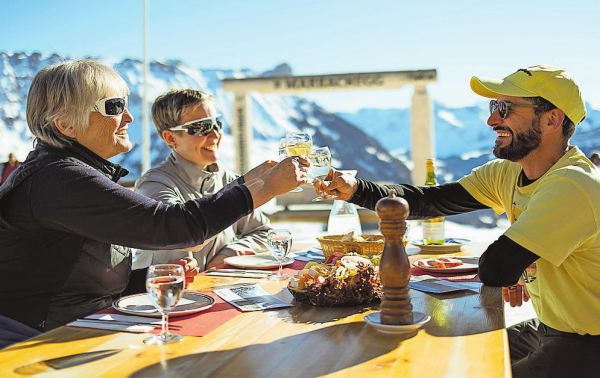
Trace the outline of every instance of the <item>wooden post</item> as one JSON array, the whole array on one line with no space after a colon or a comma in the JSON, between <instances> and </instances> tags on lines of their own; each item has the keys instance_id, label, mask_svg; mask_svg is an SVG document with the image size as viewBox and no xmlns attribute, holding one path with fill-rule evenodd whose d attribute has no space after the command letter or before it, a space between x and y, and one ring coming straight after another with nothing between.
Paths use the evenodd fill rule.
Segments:
<instances>
[{"instance_id":1,"label":"wooden post","mask_svg":"<svg viewBox=\"0 0 600 378\"><path fill-rule=\"evenodd\" d=\"M396 197L393 189L391 189L388 196L378 201L375 209L380 220L379 229L385 238L385 243L380 262L379 272L383 287L383 294L380 318L382 324L395 325L408 325L413 324L412 304L409 294L410 264L403 243L403 237L406 232L406 219L409 213L408 203L402 198Z\"/></svg>"}]
</instances>

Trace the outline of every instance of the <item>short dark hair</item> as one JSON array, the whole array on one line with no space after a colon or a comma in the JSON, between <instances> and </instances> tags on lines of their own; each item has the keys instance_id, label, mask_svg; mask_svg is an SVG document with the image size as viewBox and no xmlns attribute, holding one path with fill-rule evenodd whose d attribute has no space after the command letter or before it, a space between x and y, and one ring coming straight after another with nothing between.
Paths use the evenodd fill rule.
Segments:
<instances>
[{"instance_id":1,"label":"short dark hair","mask_svg":"<svg viewBox=\"0 0 600 378\"><path fill-rule=\"evenodd\" d=\"M178 126L184 112L191 106L198 106L210 101L214 101L213 95L198 90L190 89L173 89L168 92L157 97L154 102L151 109L151 117L156 130L160 138L164 140L162 133L170 128ZM170 149L173 146L169 145Z\"/></svg>"},{"instance_id":2,"label":"short dark hair","mask_svg":"<svg viewBox=\"0 0 600 378\"><path fill-rule=\"evenodd\" d=\"M549 111L558 108L549 101L543 98L538 96L539 97L525 97L524 99L528 100L532 103L539 107L533 109L535 113L538 116ZM573 121L564 113L564 119L562 123L562 133L566 140L568 140L572 137L575 132L575 125Z\"/></svg>"}]
</instances>

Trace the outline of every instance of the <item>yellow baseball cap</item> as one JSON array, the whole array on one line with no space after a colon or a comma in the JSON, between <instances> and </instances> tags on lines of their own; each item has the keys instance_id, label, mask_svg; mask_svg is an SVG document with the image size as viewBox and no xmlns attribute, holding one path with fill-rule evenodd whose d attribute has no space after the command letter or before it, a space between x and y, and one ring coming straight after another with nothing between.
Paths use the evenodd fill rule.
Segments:
<instances>
[{"instance_id":1,"label":"yellow baseball cap","mask_svg":"<svg viewBox=\"0 0 600 378\"><path fill-rule=\"evenodd\" d=\"M500 95L520 97L541 97L549 101L559 109L563 111L575 125L579 124L586 116L585 104L582 95L576 82L567 71L556 67L541 65L536 65L524 69L520 69L506 77L502 79L472 77L470 81L471 88L475 93L488 98L496 98Z\"/></svg>"}]
</instances>

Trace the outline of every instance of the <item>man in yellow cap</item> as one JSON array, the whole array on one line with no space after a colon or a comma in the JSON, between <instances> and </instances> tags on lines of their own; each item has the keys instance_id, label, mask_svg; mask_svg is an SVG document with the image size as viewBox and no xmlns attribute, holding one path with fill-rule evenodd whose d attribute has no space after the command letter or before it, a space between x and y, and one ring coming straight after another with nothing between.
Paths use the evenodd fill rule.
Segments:
<instances>
[{"instance_id":1,"label":"man in yellow cap","mask_svg":"<svg viewBox=\"0 0 600 378\"><path fill-rule=\"evenodd\" d=\"M538 318L508 328L513 377L584 377L599 376L596 361L600 355L600 223L600 172L578 147L569 145L569 140L586 114L584 100L574 79L563 69L540 65L520 69L503 79L471 78L471 87L478 95L491 98L487 123L497 135L493 152L498 159L476 168L468 175L456 181L435 187L418 187L410 185L378 185L367 180L352 178L334 170L329 173L327 183L315 183L315 188L337 195L341 199L372 209L380 198L387 196L388 190L392 188L409 202L411 219L422 219L459 214L492 207L497 213L506 213L511 223L507 231L486 249L479 261L479 276L484 285L503 286L503 297L514 307L531 298Z\"/></svg>"}]
</instances>

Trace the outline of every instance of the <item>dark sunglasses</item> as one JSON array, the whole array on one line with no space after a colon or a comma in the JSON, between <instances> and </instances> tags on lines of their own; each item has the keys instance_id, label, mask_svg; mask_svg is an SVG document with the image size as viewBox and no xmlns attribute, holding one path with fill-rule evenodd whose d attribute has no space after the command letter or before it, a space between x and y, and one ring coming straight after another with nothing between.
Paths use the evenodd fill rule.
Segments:
<instances>
[{"instance_id":1,"label":"dark sunglasses","mask_svg":"<svg viewBox=\"0 0 600 378\"><path fill-rule=\"evenodd\" d=\"M123 97L111 97L102 99L97 101L92 110L98 112L104 116L115 117L123 114L128 105L128 96Z\"/></svg>"},{"instance_id":2,"label":"dark sunglasses","mask_svg":"<svg viewBox=\"0 0 600 378\"><path fill-rule=\"evenodd\" d=\"M190 121L178 126L168 129L172 131L185 130L189 135L196 136L205 136L211 133L213 128L219 133L222 129L222 122L218 118L221 114L216 115L218 116L213 117L209 117L201 119Z\"/></svg>"},{"instance_id":3,"label":"dark sunglasses","mask_svg":"<svg viewBox=\"0 0 600 378\"><path fill-rule=\"evenodd\" d=\"M505 119L508 114L508 109L510 106L519 107L525 107L536 108L540 106L532 104L517 104L508 102L503 100L499 101L495 100L491 100L489 105L490 115L492 115L497 109L501 119Z\"/></svg>"}]
</instances>

